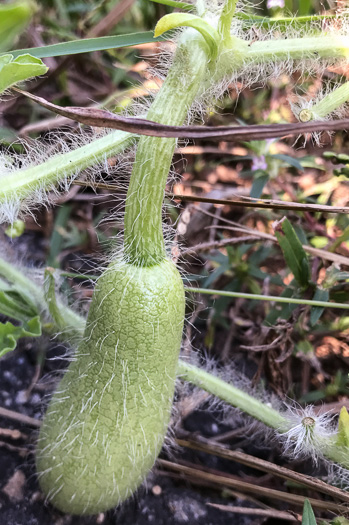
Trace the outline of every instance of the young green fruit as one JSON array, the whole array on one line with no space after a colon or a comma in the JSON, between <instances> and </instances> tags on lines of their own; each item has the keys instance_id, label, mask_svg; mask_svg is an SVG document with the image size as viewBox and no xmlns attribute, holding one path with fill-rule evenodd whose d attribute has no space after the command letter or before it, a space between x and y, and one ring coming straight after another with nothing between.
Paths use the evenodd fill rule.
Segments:
<instances>
[{"instance_id":1,"label":"young green fruit","mask_svg":"<svg viewBox=\"0 0 349 525\"><path fill-rule=\"evenodd\" d=\"M131 495L142 482L154 463L161 449L170 417L183 324L185 301L182 280L174 264L167 259L158 264L150 267L140 267L124 263L112 263L98 281L88 317L85 337L51 401L42 425L37 450L37 465L41 488L53 504L62 511L74 514L94 514L113 507Z\"/></svg>"}]
</instances>

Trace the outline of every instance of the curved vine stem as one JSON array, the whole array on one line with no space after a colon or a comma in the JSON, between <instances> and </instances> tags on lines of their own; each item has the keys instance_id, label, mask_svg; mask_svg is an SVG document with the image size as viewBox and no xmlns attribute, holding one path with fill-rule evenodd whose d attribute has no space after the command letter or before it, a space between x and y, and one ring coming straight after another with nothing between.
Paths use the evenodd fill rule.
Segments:
<instances>
[{"instance_id":1,"label":"curved vine stem","mask_svg":"<svg viewBox=\"0 0 349 525\"><path fill-rule=\"evenodd\" d=\"M126 261L143 266L148 266L159 263L166 255L166 251L162 230L162 210L165 187L173 156L176 143L175 139L159 138L142 136L139 142L126 200L124 254ZM182 125L195 98L200 90L207 71L209 56L208 48L201 35L190 31L183 34L184 38L179 45L170 71L147 116L151 120L163 124Z\"/></svg>"}]
</instances>

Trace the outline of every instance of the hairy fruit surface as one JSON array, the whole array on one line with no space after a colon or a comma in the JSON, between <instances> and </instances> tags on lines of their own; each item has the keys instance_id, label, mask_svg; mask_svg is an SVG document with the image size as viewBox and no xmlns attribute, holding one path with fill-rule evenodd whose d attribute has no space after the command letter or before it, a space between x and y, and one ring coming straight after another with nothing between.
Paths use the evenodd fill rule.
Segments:
<instances>
[{"instance_id":1,"label":"hairy fruit surface","mask_svg":"<svg viewBox=\"0 0 349 525\"><path fill-rule=\"evenodd\" d=\"M170 417L183 324L185 301L182 280L174 264L167 259L156 266L143 267L122 263L112 263L98 281L91 305L84 339L50 403L40 433L37 452L37 465L42 489L52 503L62 511L74 514L93 514L112 508L130 496L142 482L153 465L161 449Z\"/></svg>"}]
</instances>

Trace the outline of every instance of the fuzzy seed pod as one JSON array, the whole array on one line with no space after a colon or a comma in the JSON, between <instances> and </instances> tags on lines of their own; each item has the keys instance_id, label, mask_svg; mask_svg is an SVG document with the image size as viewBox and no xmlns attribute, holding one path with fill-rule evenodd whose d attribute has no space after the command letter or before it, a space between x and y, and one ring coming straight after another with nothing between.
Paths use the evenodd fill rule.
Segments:
<instances>
[{"instance_id":1,"label":"fuzzy seed pod","mask_svg":"<svg viewBox=\"0 0 349 525\"><path fill-rule=\"evenodd\" d=\"M74 514L94 514L113 507L131 495L142 482L159 454L170 418L177 364L183 326L185 299L181 277L171 261L166 260L155 266L143 267L122 263L113 263L99 279L93 298L84 339L52 399L42 425L37 450L37 466L41 488L53 504L62 511Z\"/></svg>"}]
</instances>

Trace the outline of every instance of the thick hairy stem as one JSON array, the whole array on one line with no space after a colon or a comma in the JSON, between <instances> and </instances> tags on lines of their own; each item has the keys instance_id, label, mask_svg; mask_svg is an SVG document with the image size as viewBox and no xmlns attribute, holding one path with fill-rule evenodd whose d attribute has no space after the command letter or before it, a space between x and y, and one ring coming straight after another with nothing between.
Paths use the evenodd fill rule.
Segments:
<instances>
[{"instance_id":1,"label":"thick hairy stem","mask_svg":"<svg viewBox=\"0 0 349 525\"><path fill-rule=\"evenodd\" d=\"M250 416L282 434L290 429L290 421L281 413L259 400L240 389L205 371L193 365L185 363L183 360L178 360L177 373L182 379L191 383L222 400L230 405L239 409ZM323 448L322 452L326 458L346 468L349 468L349 456L347 447L340 446L336 443L337 439L337 435L323 438Z\"/></svg>"},{"instance_id":2,"label":"thick hairy stem","mask_svg":"<svg viewBox=\"0 0 349 525\"><path fill-rule=\"evenodd\" d=\"M281 62L294 61L293 69L297 69L298 62L300 69L308 67L303 61L310 61L313 65L312 69L316 69L319 61L319 68L323 67L328 63L338 63L349 58L349 37L341 35L337 36L324 34L310 37L287 39L277 39L251 42L232 36L228 42L224 41L224 46L220 52L213 75L210 79L211 85L219 84L223 78L228 78L232 73L235 79L241 75L242 81L246 75L249 82L264 80L262 70L264 65L269 69ZM257 69L256 75L250 76L249 68Z\"/></svg>"},{"instance_id":3,"label":"thick hairy stem","mask_svg":"<svg viewBox=\"0 0 349 525\"><path fill-rule=\"evenodd\" d=\"M21 170L12 171L8 174L1 177L0 198L0 203L17 202L31 196L36 191L44 189L48 189L54 184L59 183L87 168L96 164L111 156L121 152L131 145L135 138L132 134L121 131L115 131L84 146L78 148L68 153L55 155L46 162L33 167Z\"/></svg>"},{"instance_id":4,"label":"thick hairy stem","mask_svg":"<svg viewBox=\"0 0 349 525\"><path fill-rule=\"evenodd\" d=\"M178 375L184 380L188 381L223 400L229 404L241 410L270 427L280 431L287 430L287 420L276 410L248 394L242 390L227 383L221 379L193 365L185 363L183 360L179 360L177 370Z\"/></svg>"},{"instance_id":5,"label":"thick hairy stem","mask_svg":"<svg viewBox=\"0 0 349 525\"><path fill-rule=\"evenodd\" d=\"M148 137L143 136L139 142L138 148L126 201L125 220L125 260L131 263L146 266L156 264L165 258L166 254L162 230L162 209L165 187L173 156L175 145L175 139ZM179 125L183 124L190 108L202 85L203 79L207 75L208 61L208 49L202 37L196 31L188 30L185 34L177 49L173 64L169 73L147 116L148 119L164 124Z\"/></svg>"},{"instance_id":6,"label":"thick hairy stem","mask_svg":"<svg viewBox=\"0 0 349 525\"><path fill-rule=\"evenodd\" d=\"M276 40L257 41L250 44L245 59L246 63L259 63L276 62L291 59L295 60L312 59L327 59L340 60L349 56L349 37L341 35L337 36L333 35L322 35L310 37Z\"/></svg>"}]
</instances>

